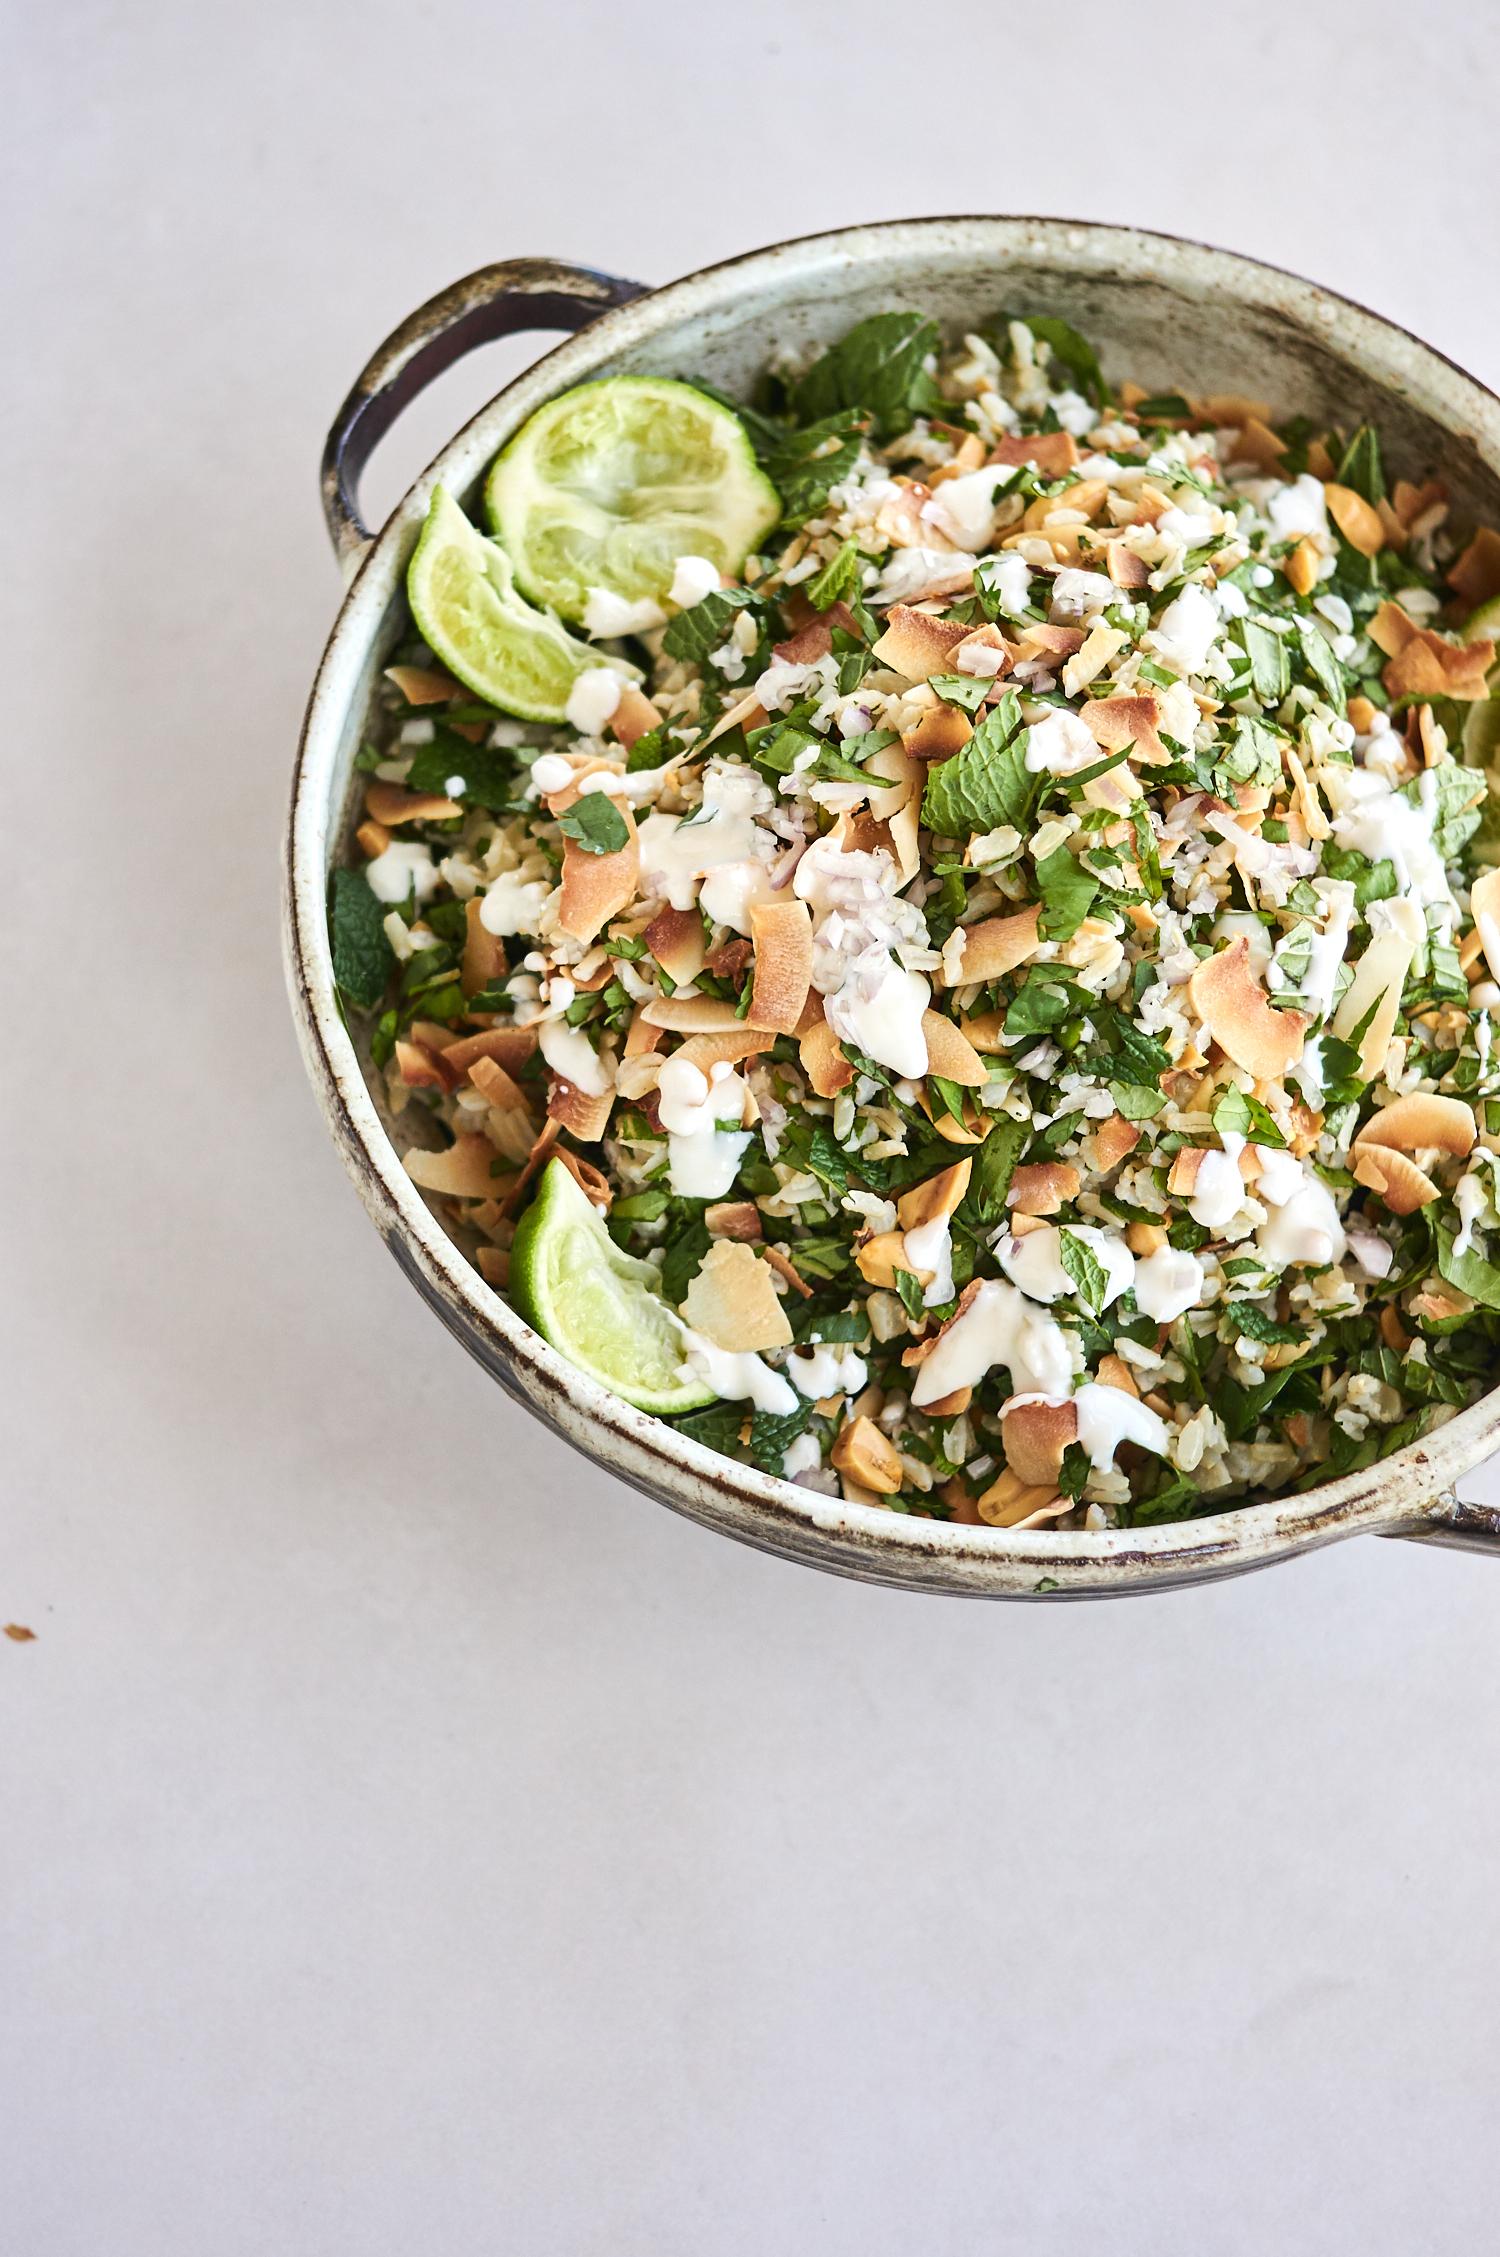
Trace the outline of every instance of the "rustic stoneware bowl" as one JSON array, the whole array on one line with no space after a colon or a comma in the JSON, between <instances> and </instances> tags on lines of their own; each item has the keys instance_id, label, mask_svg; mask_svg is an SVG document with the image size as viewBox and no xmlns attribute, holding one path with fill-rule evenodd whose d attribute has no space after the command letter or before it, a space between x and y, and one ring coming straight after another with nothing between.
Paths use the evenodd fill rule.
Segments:
<instances>
[{"instance_id":1,"label":"rustic stoneware bowl","mask_svg":"<svg viewBox=\"0 0 1500 2257\"><path fill-rule=\"evenodd\" d=\"M1111 370L1152 386L1241 391L1345 424L1376 417L1398 470L1443 476L1465 510L1500 521L1500 400L1429 347L1358 306L1278 270L1193 243L1114 227L1032 218L973 217L885 223L777 245L655 289L544 260L510 260L465 279L415 313L373 356L333 425L324 462L325 513L349 586L314 684L297 761L286 856L287 971L305 1062L328 1124L374 1223L419 1294L513 1399L631 1485L718 1531L825 1569L909 1588L987 1596L1102 1595L1153 1590L1238 1573L1364 1531L1500 1551L1500 1513L1460 1503L1451 1485L1500 1444L1500 1391L1376 1467L1288 1499L1249 1504L1220 1516L1140 1531L1068 1534L950 1526L838 1502L725 1460L608 1394L557 1354L484 1283L411 1183L335 999L325 918L328 870L344 851L354 798L352 764L379 672L405 626L404 572L436 481L467 499L499 446L550 396L589 377L629 370L705 377L731 393L747 389L774 344L825 344L874 311L912 304L956 326L1003 307L1062 315L1098 343ZM578 331L507 387L445 448L376 537L359 520L356 481L374 443L425 383L475 345L518 330Z\"/></svg>"}]
</instances>

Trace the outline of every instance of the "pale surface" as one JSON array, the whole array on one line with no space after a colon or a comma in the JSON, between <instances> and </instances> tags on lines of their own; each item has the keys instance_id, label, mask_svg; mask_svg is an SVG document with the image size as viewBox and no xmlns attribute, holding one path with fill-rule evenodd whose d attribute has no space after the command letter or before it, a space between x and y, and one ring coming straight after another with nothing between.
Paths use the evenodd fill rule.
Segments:
<instances>
[{"instance_id":1,"label":"pale surface","mask_svg":"<svg viewBox=\"0 0 1500 2257\"><path fill-rule=\"evenodd\" d=\"M338 595L313 498L324 420L379 334L436 286L498 255L551 251L654 279L796 230L911 211L1045 209L1174 227L1295 265L1391 313L1491 379L1500 369L1489 255L1497 33L1471 6L1264 8L795 7L187 6L15 8L7 54L8 488L10 1143L1 1616L39 1634L0 1648L0 2237L16 2257L633 2257L1109 2250L1114 2257L1445 2251L1493 2245L1499 1565L1372 1540L1195 1595L1054 1612L923 1601L820 1578L719 1542L611 1484L509 1408L417 1303L362 1216L303 1088L274 954L276 836L301 702ZM394 444L375 498L385 503L520 352L453 377Z\"/></svg>"}]
</instances>

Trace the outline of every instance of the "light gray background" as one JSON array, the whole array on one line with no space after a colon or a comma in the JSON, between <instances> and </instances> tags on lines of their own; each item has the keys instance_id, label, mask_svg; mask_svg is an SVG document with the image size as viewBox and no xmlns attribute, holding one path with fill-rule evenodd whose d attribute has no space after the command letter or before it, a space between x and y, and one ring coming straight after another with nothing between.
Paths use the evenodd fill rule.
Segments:
<instances>
[{"instance_id":1,"label":"light gray background","mask_svg":"<svg viewBox=\"0 0 1500 2257\"><path fill-rule=\"evenodd\" d=\"M347 1187L302 1083L275 958L276 842L299 710L339 593L313 494L324 422L375 340L434 287L498 255L549 251L655 280L791 231L926 210L1056 210L1193 232L1300 268L1398 317L1486 377L1500 376L1490 225L1499 38L1486 12L1466 5L1156 6L673 5L73 3L12 8L5 61L7 716L8 1237L0 1615L39 1634L0 1648L0 2233L14 2257L485 2257L954 2252L1442 2252L1493 2245L1499 1570L1491 1563L1370 1540L1207 1592L1061 1611L926 1601L837 1582L728 1546L613 1485L507 1407L402 1284ZM373 488L383 504L522 355L510 347L448 379L388 449Z\"/></svg>"}]
</instances>

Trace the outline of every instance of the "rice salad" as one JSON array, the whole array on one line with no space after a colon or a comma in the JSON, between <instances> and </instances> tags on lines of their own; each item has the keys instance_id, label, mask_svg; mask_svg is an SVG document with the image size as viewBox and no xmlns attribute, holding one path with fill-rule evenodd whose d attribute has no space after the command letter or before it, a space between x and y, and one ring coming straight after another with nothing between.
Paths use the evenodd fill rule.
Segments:
<instances>
[{"instance_id":1,"label":"rice salad","mask_svg":"<svg viewBox=\"0 0 1500 2257\"><path fill-rule=\"evenodd\" d=\"M364 818L330 897L335 971L418 1184L489 1282L580 1363L710 1447L832 1496L992 1527L1122 1528L1203 1514L1363 1467L1448 1420L1494 1382L1500 1333L1500 888L1489 803L1500 535L1453 519L1443 484L1393 476L1376 433L1277 417L1270 402L1109 385L1089 344L1058 320L997 317L952 343L920 312L867 320L819 358L774 362L751 409L692 389L728 452L691 523L617 503L636 546L595 585L587 559L625 553L562 541L525 448L500 458L493 544L441 493L433 501L501 621L522 621L567 694L516 693L472 663L473 602L422 623L388 669L362 754ZM647 1389L614 1329L654 1341L671 1379Z\"/></svg>"}]
</instances>

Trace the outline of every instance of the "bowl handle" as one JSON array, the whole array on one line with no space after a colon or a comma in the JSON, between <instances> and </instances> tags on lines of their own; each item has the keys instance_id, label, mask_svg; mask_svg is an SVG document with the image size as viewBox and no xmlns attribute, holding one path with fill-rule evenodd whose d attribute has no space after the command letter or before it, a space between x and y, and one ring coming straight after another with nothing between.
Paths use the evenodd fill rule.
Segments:
<instances>
[{"instance_id":1,"label":"bowl handle","mask_svg":"<svg viewBox=\"0 0 1500 2257\"><path fill-rule=\"evenodd\" d=\"M1408 1540L1483 1553L1500 1559L1500 1509L1461 1500L1453 1490L1440 1493L1426 1509L1422 1524L1414 1528L1410 1526L1390 1531Z\"/></svg>"},{"instance_id":2,"label":"bowl handle","mask_svg":"<svg viewBox=\"0 0 1500 2257\"><path fill-rule=\"evenodd\" d=\"M352 577L374 537L358 511L358 481L372 450L402 410L430 381L478 345L527 329L576 331L604 311L642 295L649 286L549 259L521 258L488 265L437 294L401 323L375 351L334 418L324 449L321 472L323 506L330 537L347 580Z\"/></svg>"}]
</instances>

